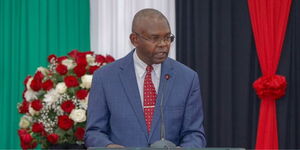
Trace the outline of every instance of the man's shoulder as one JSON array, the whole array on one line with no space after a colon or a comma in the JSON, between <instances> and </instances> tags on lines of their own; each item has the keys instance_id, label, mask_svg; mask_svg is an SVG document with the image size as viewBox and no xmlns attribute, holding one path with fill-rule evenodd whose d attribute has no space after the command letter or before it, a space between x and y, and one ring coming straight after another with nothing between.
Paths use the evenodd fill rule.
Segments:
<instances>
[{"instance_id":1,"label":"man's shoulder","mask_svg":"<svg viewBox=\"0 0 300 150\"><path fill-rule=\"evenodd\" d=\"M119 70L120 72L120 67L126 63L128 62L128 58L126 55L125 57L118 59L115 61L111 63L105 65L95 71L94 75L101 75L108 76L116 74Z\"/></svg>"},{"instance_id":2,"label":"man's shoulder","mask_svg":"<svg viewBox=\"0 0 300 150\"><path fill-rule=\"evenodd\" d=\"M168 58L167 61L169 61L173 68L178 73L190 74L194 74L196 73L195 71L184 64L183 64L180 62L171 58Z\"/></svg>"}]
</instances>

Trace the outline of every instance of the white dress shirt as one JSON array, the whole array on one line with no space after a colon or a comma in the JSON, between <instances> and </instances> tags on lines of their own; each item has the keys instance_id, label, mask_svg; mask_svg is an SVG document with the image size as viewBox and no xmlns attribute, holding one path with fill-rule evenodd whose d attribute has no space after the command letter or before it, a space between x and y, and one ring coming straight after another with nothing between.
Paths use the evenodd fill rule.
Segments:
<instances>
[{"instance_id":1,"label":"white dress shirt","mask_svg":"<svg viewBox=\"0 0 300 150\"><path fill-rule=\"evenodd\" d=\"M146 70L147 64L142 61L138 56L135 49L133 56L133 59L135 71L138 87L141 100L142 105L143 107L144 99L144 93L143 95L144 89L144 81L146 74ZM160 82L161 70L161 64L154 64L152 65L153 69L153 72L152 70L151 75L152 81L155 87L156 93L157 94L158 94L159 82Z\"/></svg>"}]
</instances>

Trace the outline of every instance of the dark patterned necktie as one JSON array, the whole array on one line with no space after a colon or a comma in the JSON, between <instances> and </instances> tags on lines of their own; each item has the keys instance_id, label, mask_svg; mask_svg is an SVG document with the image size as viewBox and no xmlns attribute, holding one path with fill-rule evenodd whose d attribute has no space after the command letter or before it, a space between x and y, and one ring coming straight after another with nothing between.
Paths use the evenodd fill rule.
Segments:
<instances>
[{"instance_id":1,"label":"dark patterned necktie","mask_svg":"<svg viewBox=\"0 0 300 150\"><path fill-rule=\"evenodd\" d=\"M144 114L147 127L148 133L150 132L152 120L154 112L156 100L156 91L153 82L152 83L151 73L153 69L153 67L151 66L147 66L146 70L147 72L144 81Z\"/></svg>"}]
</instances>

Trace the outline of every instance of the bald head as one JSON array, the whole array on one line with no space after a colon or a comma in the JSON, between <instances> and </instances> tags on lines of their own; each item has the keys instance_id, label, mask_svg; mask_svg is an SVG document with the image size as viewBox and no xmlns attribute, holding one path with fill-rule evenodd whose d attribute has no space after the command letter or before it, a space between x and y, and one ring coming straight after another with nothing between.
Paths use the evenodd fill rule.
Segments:
<instances>
[{"instance_id":1,"label":"bald head","mask_svg":"<svg viewBox=\"0 0 300 150\"><path fill-rule=\"evenodd\" d=\"M143 9L136 13L133 20L132 25L132 32L130 36L131 43L135 46L136 54L142 61L148 65L157 64L161 63L167 59L170 47L171 42L167 41L168 37L170 37L171 33L170 26L167 19L160 11L153 9Z\"/></svg>"},{"instance_id":2,"label":"bald head","mask_svg":"<svg viewBox=\"0 0 300 150\"><path fill-rule=\"evenodd\" d=\"M145 23L151 23L161 21L165 21L170 28L169 23L166 17L159 11L155 9L147 8L148 9L143 9L137 12L134 17L132 24L132 32L137 32L137 30L141 30Z\"/></svg>"}]
</instances>

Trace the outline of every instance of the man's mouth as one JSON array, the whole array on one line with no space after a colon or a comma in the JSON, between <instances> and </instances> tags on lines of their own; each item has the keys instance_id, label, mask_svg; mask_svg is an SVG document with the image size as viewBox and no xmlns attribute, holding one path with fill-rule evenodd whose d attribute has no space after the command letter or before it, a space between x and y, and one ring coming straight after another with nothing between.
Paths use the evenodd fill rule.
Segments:
<instances>
[{"instance_id":1,"label":"man's mouth","mask_svg":"<svg viewBox=\"0 0 300 150\"><path fill-rule=\"evenodd\" d=\"M162 57L166 55L166 53L165 52L161 52L156 55Z\"/></svg>"}]
</instances>

